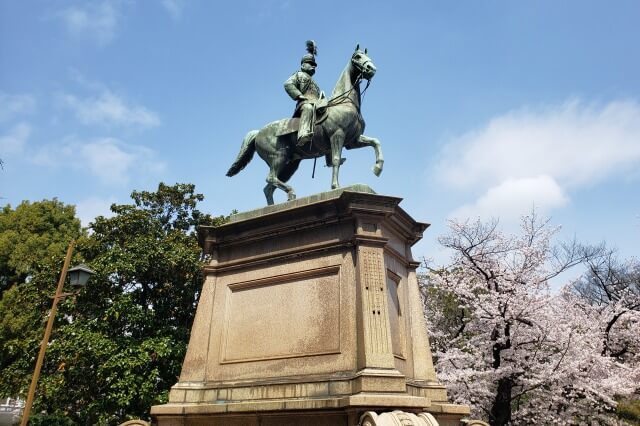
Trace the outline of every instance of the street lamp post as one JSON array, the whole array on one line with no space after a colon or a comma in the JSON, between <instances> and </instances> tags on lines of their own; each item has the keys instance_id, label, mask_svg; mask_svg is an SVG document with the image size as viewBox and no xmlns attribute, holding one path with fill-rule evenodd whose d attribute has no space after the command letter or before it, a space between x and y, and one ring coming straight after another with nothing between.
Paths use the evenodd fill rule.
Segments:
<instances>
[{"instance_id":1,"label":"street lamp post","mask_svg":"<svg viewBox=\"0 0 640 426\"><path fill-rule=\"evenodd\" d=\"M69 266L75 243L73 239L68 248L56 291L53 301L47 324L34 371L23 413L21 422L21 426L27 425L35 394L37 383L40 373L53 326L54 321L57 311L57 306L59 301L67 296L77 293L86 283L90 275L95 273L85 265L79 265L69 270ZM69 273L71 284L76 291L73 293L64 293L62 292L68 271Z\"/></svg>"}]
</instances>

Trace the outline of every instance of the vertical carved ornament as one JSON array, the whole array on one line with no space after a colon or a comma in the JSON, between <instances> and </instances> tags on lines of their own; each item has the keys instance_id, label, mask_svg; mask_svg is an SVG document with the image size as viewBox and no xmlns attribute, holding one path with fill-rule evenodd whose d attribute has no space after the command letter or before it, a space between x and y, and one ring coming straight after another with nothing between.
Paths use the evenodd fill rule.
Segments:
<instances>
[{"instance_id":1,"label":"vertical carved ornament","mask_svg":"<svg viewBox=\"0 0 640 426\"><path fill-rule=\"evenodd\" d=\"M367 353L374 353L379 354L390 353L387 314L383 258L380 250L364 248L361 248L362 264L361 262L362 270L361 275L364 306L364 318L366 325L366 340L365 346Z\"/></svg>"}]
</instances>

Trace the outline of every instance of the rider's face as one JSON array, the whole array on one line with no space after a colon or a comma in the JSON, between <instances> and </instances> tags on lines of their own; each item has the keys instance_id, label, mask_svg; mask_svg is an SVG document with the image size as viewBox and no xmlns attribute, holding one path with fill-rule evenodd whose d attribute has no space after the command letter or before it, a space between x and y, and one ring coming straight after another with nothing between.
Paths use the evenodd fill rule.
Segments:
<instances>
[{"instance_id":1,"label":"rider's face","mask_svg":"<svg viewBox=\"0 0 640 426\"><path fill-rule=\"evenodd\" d=\"M315 72L316 66L315 66L312 64L307 63L303 63L301 67L302 71L312 76L316 73Z\"/></svg>"}]
</instances>

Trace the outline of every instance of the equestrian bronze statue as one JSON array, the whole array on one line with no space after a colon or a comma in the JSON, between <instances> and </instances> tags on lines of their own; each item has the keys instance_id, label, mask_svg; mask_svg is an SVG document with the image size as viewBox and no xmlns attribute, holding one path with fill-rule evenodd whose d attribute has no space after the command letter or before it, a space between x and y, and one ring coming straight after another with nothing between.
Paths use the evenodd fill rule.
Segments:
<instances>
[{"instance_id":1,"label":"equestrian bronze statue","mask_svg":"<svg viewBox=\"0 0 640 426\"><path fill-rule=\"evenodd\" d=\"M233 176L242 170L251 160L255 151L269 165L269 172L264 192L269 205L274 204L273 195L275 189L279 188L287 193L288 200L293 200L296 196L292 187L286 183L296 171L302 159L313 159L324 156L328 166L332 167L331 189L339 188L338 173L343 160L342 149L373 147L377 159L372 171L376 176L380 175L384 162L380 143L377 139L363 135L365 123L360 111L361 103L361 95L360 84L363 79L369 84L376 71L376 67L368 56L366 48L363 52L357 45L355 51L337 82L329 100L320 98L315 104L313 135L308 142L303 139L303 144L299 147L297 134L301 118L286 118L268 124L260 130L252 130L244 138L238 157L227 172L227 176Z\"/></svg>"}]
</instances>

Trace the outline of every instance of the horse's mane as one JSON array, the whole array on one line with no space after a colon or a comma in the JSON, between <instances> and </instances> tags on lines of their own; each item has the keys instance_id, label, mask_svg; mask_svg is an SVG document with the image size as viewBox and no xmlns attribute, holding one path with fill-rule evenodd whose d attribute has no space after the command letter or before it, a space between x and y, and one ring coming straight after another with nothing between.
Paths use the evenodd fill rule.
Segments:
<instances>
[{"instance_id":1,"label":"horse's mane","mask_svg":"<svg viewBox=\"0 0 640 426\"><path fill-rule=\"evenodd\" d=\"M350 80L351 66L351 61L350 59L342 72L334 88L332 93L331 98L333 98L342 94L350 89L352 84Z\"/></svg>"},{"instance_id":2,"label":"horse's mane","mask_svg":"<svg viewBox=\"0 0 640 426\"><path fill-rule=\"evenodd\" d=\"M352 63L350 59L340 76L334 88L330 99L330 105L338 105L344 103L348 97L359 111L360 108L361 100L360 86L351 82L351 75L353 67ZM331 101L340 97L345 96L344 98L334 103Z\"/></svg>"}]
</instances>

